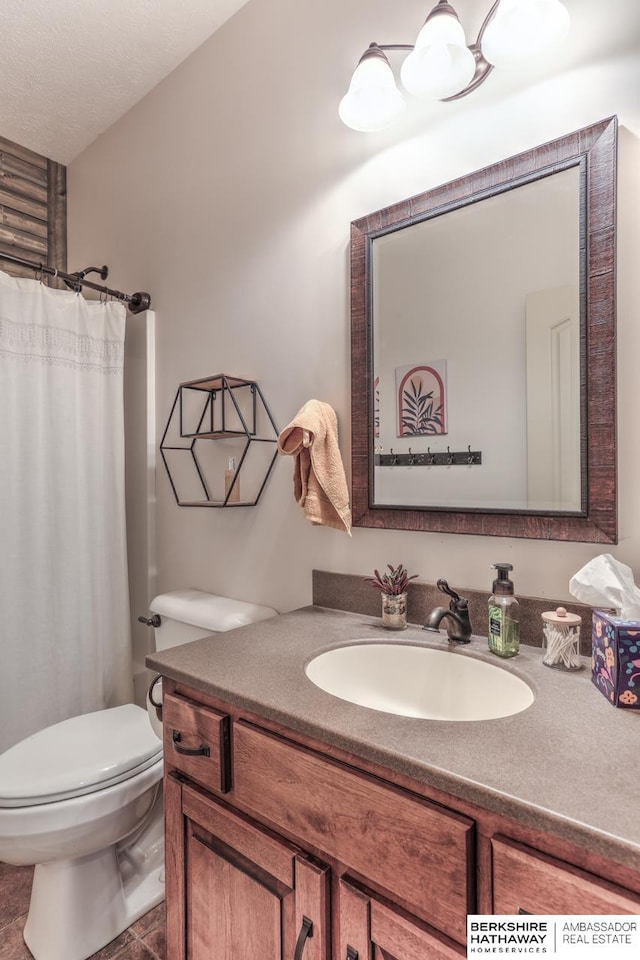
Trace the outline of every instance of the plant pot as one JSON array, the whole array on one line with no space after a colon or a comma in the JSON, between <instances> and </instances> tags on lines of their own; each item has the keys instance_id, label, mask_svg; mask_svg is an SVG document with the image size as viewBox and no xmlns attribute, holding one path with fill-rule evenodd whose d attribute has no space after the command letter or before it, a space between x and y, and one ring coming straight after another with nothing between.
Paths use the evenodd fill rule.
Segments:
<instances>
[{"instance_id":1,"label":"plant pot","mask_svg":"<svg viewBox=\"0 0 640 960\"><path fill-rule=\"evenodd\" d=\"M407 628L407 593L397 594L399 595L382 594L382 619L383 627L392 630L401 630Z\"/></svg>"}]
</instances>

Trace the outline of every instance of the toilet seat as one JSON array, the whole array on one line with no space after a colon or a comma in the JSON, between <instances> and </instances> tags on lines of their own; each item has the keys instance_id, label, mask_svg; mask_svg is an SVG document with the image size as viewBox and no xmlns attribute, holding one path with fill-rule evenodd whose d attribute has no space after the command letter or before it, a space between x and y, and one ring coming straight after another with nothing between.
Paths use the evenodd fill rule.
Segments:
<instances>
[{"instance_id":1,"label":"toilet seat","mask_svg":"<svg viewBox=\"0 0 640 960\"><path fill-rule=\"evenodd\" d=\"M71 718L51 726L27 738L0 755L0 808L33 806L73 798L98 791L135 776L155 764L162 754L162 746L151 728L146 711L132 703Z\"/></svg>"}]
</instances>

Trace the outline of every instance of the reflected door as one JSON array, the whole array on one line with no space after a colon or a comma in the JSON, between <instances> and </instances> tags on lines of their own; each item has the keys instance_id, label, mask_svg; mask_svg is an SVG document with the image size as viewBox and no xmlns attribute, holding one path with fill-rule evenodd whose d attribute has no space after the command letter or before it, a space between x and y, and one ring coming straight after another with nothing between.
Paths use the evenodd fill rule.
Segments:
<instances>
[{"instance_id":1,"label":"reflected door","mask_svg":"<svg viewBox=\"0 0 640 960\"><path fill-rule=\"evenodd\" d=\"M577 511L581 508L580 432L579 298L577 288L570 285L529 293L526 300L527 412L528 509Z\"/></svg>"}]
</instances>

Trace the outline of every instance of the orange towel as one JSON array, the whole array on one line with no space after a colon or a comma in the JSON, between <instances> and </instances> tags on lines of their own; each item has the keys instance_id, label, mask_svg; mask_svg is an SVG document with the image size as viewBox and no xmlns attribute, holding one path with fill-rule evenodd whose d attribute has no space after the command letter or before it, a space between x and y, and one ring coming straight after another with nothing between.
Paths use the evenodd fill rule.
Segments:
<instances>
[{"instance_id":1,"label":"orange towel","mask_svg":"<svg viewBox=\"0 0 640 960\"><path fill-rule=\"evenodd\" d=\"M311 400L304 405L291 422L279 435L278 448L281 454L294 456L294 492L296 500L304 509L306 518L314 525L324 525L343 530L351 535L351 516L347 484L338 444L337 417L331 406L321 401Z\"/></svg>"}]
</instances>

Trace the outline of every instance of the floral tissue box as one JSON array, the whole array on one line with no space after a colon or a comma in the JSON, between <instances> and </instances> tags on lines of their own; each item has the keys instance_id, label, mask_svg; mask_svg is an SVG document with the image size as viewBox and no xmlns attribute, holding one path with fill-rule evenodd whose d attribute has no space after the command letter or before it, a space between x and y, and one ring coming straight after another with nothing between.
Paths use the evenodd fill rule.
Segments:
<instances>
[{"instance_id":1,"label":"floral tissue box","mask_svg":"<svg viewBox=\"0 0 640 960\"><path fill-rule=\"evenodd\" d=\"M623 708L640 709L640 621L630 621L621 619L604 612L593 610L592 656L592 680L595 685L614 706Z\"/></svg>"}]
</instances>

